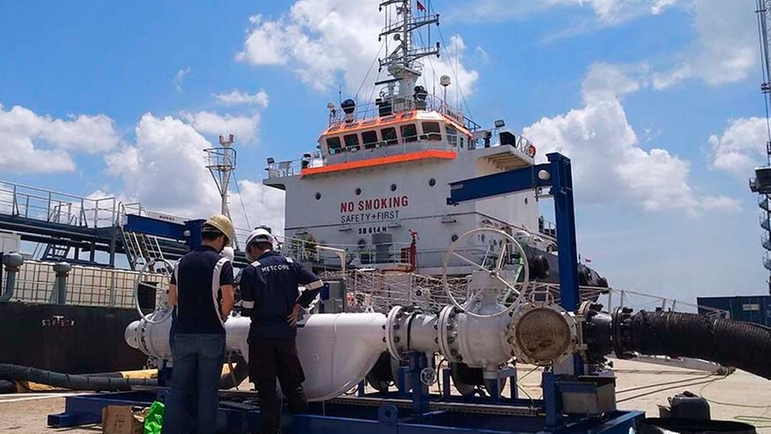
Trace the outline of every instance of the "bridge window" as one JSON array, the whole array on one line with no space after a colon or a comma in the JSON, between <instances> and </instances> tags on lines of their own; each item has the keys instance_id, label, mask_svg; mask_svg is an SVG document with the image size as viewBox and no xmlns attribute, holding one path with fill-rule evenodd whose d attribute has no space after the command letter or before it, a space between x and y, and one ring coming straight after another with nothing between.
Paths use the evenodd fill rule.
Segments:
<instances>
[{"instance_id":1,"label":"bridge window","mask_svg":"<svg viewBox=\"0 0 771 434\"><path fill-rule=\"evenodd\" d=\"M331 155L337 152L341 147L341 141L339 137L331 137L326 139L327 146L330 151Z\"/></svg>"},{"instance_id":2,"label":"bridge window","mask_svg":"<svg viewBox=\"0 0 771 434\"><path fill-rule=\"evenodd\" d=\"M349 150L358 150L359 148L359 138L357 134L351 134L349 135L345 135L344 137L345 147Z\"/></svg>"},{"instance_id":3,"label":"bridge window","mask_svg":"<svg viewBox=\"0 0 771 434\"><path fill-rule=\"evenodd\" d=\"M435 122L423 122L422 124L423 134L426 135L428 140L433 141L441 141L442 137L441 136L441 131L439 123Z\"/></svg>"},{"instance_id":4,"label":"bridge window","mask_svg":"<svg viewBox=\"0 0 771 434\"><path fill-rule=\"evenodd\" d=\"M377 132L373 130L374 131L365 131L361 133L362 137L362 142L365 149L371 149L375 147L378 141Z\"/></svg>"},{"instance_id":5,"label":"bridge window","mask_svg":"<svg viewBox=\"0 0 771 434\"><path fill-rule=\"evenodd\" d=\"M381 135L384 142L388 145L394 145L398 143L398 139L396 129L392 127L388 127L390 128L385 128L381 130Z\"/></svg>"},{"instance_id":6,"label":"bridge window","mask_svg":"<svg viewBox=\"0 0 771 434\"><path fill-rule=\"evenodd\" d=\"M453 147L457 146L458 144L458 135L457 130L455 127L448 124L446 127L447 133L447 140L449 145Z\"/></svg>"},{"instance_id":7,"label":"bridge window","mask_svg":"<svg viewBox=\"0 0 771 434\"><path fill-rule=\"evenodd\" d=\"M402 137L405 142L415 142L418 140L417 129L415 124L406 124L401 126L401 131Z\"/></svg>"}]
</instances>

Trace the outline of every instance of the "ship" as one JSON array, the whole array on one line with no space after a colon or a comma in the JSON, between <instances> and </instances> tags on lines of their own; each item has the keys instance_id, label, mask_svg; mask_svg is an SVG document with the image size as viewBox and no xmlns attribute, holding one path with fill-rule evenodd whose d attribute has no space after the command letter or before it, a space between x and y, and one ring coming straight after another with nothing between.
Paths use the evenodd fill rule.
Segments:
<instances>
[{"instance_id":1,"label":"ship","mask_svg":"<svg viewBox=\"0 0 771 434\"><path fill-rule=\"evenodd\" d=\"M409 290L412 280L404 281L404 275L444 278L461 278L497 259L492 253L505 238L515 240L525 250L531 281L554 286L559 282L556 229L539 210L540 201L548 198L548 192L536 189L459 204L449 204L450 183L534 166L539 157L537 145L507 127L504 119L484 128L447 101L447 91L454 86L452 76L433 77L443 90L443 97L427 91L437 87L424 77L423 59L441 56L441 44L431 45L430 34L418 35L422 29L439 25L439 14L405 0L380 2L387 21L378 38L385 41L387 56L376 60L388 77L374 83L378 98L361 104L353 99L327 104L327 125L318 138L316 148L293 160L267 159L265 185L285 192L284 253L304 260L317 269L344 268L347 274L358 270L376 274L375 286L387 276ZM579 264L579 285L593 298L609 285L606 278L584 264ZM428 41L425 47L415 46L417 40ZM463 236L480 228L489 228L469 236ZM497 230L508 237L495 236Z\"/></svg>"},{"instance_id":2,"label":"ship","mask_svg":"<svg viewBox=\"0 0 771 434\"><path fill-rule=\"evenodd\" d=\"M264 185L285 191L285 226L279 235L281 252L308 264L332 284L337 304L319 303L313 308L327 311L387 311L396 304L434 310L451 302L461 306L468 276L478 270L496 266L514 270L510 284L525 287L532 281L558 295L557 230L540 211L539 205L550 193L537 189L454 205L447 202L452 182L534 166L540 156L536 144L508 128L502 119L485 129L447 101L446 92L454 86L451 76L437 77L443 97L428 91L422 59L440 55L441 45L416 46L419 31L439 24L439 15L426 8L415 12L412 0L381 1L387 22L380 35L392 49L378 63L389 77L374 84L380 91L376 100L360 104L352 99L328 104L316 148L294 160L278 161L268 158ZM138 369L153 363L124 344L122 334L128 323L162 305L168 272L147 270L148 264L171 264L187 251L184 236L149 230L160 222L180 226L186 219L145 209L141 204L124 204L114 198L86 198L3 181L0 185L0 252L16 252L24 241L43 247L35 254L25 256L22 266L14 253L3 255L3 289L0 293L0 361L75 374ZM221 147L208 150L210 168L222 195L222 212L227 213L228 176L235 167L232 137L220 140ZM604 277L584 264L578 264L578 279L584 298L595 299L610 286ZM82 350L95 342L104 347L100 358ZM236 251L234 264L239 268L248 264L242 251ZM67 278L67 291L58 291L61 277ZM526 264L527 274L516 266Z\"/></svg>"}]
</instances>

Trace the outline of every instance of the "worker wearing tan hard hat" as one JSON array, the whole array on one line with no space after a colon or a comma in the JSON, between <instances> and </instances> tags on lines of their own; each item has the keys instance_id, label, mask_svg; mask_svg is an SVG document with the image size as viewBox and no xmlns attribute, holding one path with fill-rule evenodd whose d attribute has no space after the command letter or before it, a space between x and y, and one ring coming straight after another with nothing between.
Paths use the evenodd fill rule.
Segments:
<instances>
[{"instance_id":1,"label":"worker wearing tan hard hat","mask_svg":"<svg viewBox=\"0 0 771 434\"><path fill-rule=\"evenodd\" d=\"M234 276L232 260L221 255L226 246L232 242L234 235L233 224L227 216L218 213L207 220L201 230L201 244L180 258L175 268L169 286L169 301L177 310L173 348L174 372L164 420L163 434L178 434L182 432L215 433L217 424L218 387L226 350L225 322L229 316L234 303Z\"/></svg>"},{"instance_id":2,"label":"worker wearing tan hard hat","mask_svg":"<svg viewBox=\"0 0 771 434\"><path fill-rule=\"evenodd\" d=\"M209 218L204 224L202 228L202 233L214 233L218 232L225 236L225 244L220 248L220 252L225 246L231 245L234 235L234 228L230 219L226 216L222 214L216 214Z\"/></svg>"}]
</instances>

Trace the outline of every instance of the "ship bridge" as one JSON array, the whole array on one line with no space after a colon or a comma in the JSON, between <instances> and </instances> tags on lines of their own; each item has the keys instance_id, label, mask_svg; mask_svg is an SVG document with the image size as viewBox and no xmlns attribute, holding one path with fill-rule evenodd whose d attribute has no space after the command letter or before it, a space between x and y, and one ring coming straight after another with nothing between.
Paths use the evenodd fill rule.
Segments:
<instances>
[{"instance_id":1,"label":"ship bridge","mask_svg":"<svg viewBox=\"0 0 771 434\"><path fill-rule=\"evenodd\" d=\"M418 110L414 109L372 117L347 116L346 121L332 122L319 138L316 153L306 153L301 160L277 162L268 158L268 177L264 184L283 189L283 178L295 176L303 177L412 162L431 160L436 161L456 159L459 153L483 148L498 147L497 152L485 152L479 156L502 170L508 170L529 166L534 163L535 147L530 141L520 135L502 129L484 130L477 124L464 117L462 113L450 111L443 103L436 109ZM368 108L363 110L366 116ZM492 144L495 135L496 143Z\"/></svg>"}]
</instances>

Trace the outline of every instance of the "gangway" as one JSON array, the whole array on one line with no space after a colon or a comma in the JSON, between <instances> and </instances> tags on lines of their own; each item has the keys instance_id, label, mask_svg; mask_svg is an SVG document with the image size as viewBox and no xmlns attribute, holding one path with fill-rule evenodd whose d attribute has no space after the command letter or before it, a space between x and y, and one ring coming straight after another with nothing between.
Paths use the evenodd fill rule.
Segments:
<instances>
[{"instance_id":1,"label":"gangway","mask_svg":"<svg viewBox=\"0 0 771 434\"><path fill-rule=\"evenodd\" d=\"M185 219L173 218L148 211L139 204L124 204L113 197L97 198L72 195L55 191L0 180L0 231L18 234L22 241L36 243L45 246L40 259L55 261L66 261L73 264L108 267L115 267L117 254L124 254L132 271L138 269L151 259L177 260L189 250L185 243L190 235L184 235ZM236 256L236 265L246 265L246 259L240 251Z\"/></svg>"}]
</instances>

